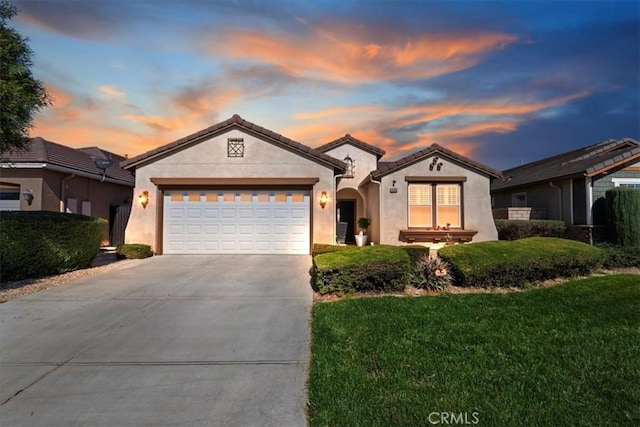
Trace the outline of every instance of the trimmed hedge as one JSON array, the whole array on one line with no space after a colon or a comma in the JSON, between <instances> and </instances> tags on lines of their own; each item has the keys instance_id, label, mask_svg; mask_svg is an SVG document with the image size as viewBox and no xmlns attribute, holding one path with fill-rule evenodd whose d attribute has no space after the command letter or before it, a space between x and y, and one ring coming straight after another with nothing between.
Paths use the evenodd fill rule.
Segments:
<instances>
[{"instance_id":1,"label":"trimmed hedge","mask_svg":"<svg viewBox=\"0 0 640 427\"><path fill-rule=\"evenodd\" d=\"M605 252L601 249L580 242L556 238L533 237L514 241L495 241L445 247L438 251L438 255L450 264L455 283L462 286L487 287L521 287L531 282L542 280L588 274L599 268L605 259Z\"/></svg>"},{"instance_id":2,"label":"trimmed hedge","mask_svg":"<svg viewBox=\"0 0 640 427\"><path fill-rule=\"evenodd\" d=\"M499 240L515 240L530 237L555 237L562 238L567 227L563 221L549 220L513 220L498 219L494 220L498 233Z\"/></svg>"},{"instance_id":3,"label":"trimmed hedge","mask_svg":"<svg viewBox=\"0 0 640 427\"><path fill-rule=\"evenodd\" d=\"M347 250L356 250L359 248L355 246L338 245L320 244L313 244L313 249L312 256L319 255L325 253L329 253Z\"/></svg>"},{"instance_id":4,"label":"trimmed hedge","mask_svg":"<svg viewBox=\"0 0 640 427\"><path fill-rule=\"evenodd\" d=\"M74 214L56 212L36 211L30 212L11 211L0 213L0 278L2 282L42 277L88 267L99 251L107 222L103 219Z\"/></svg>"},{"instance_id":5,"label":"trimmed hedge","mask_svg":"<svg viewBox=\"0 0 640 427\"><path fill-rule=\"evenodd\" d=\"M408 282L408 276L411 269L410 258L406 251L400 247L377 245L318 254L314 256L312 271L314 289L321 294L332 293L347 293L377 291L391 292L403 290Z\"/></svg>"},{"instance_id":6,"label":"trimmed hedge","mask_svg":"<svg viewBox=\"0 0 640 427\"><path fill-rule=\"evenodd\" d=\"M149 245L141 244L125 244L119 245L116 249L116 257L123 259L142 259L147 258L153 256L153 253Z\"/></svg>"},{"instance_id":7,"label":"trimmed hedge","mask_svg":"<svg viewBox=\"0 0 640 427\"><path fill-rule=\"evenodd\" d=\"M420 262L425 256L428 257L430 253L429 247L418 245L409 245L405 246L399 246L402 250L406 251L409 257L411 266L416 266L418 262Z\"/></svg>"},{"instance_id":8,"label":"trimmed hedge","mask_svg":"<svg viewBox=\"0 0 640 427\"><path fill-rule=\"evenodd\" d=\"M606 222L607 226L608 242L620 246L640 246L640 190L632 188L621 187L617 187L606 191Z\"/></svg>"}]
</instances>

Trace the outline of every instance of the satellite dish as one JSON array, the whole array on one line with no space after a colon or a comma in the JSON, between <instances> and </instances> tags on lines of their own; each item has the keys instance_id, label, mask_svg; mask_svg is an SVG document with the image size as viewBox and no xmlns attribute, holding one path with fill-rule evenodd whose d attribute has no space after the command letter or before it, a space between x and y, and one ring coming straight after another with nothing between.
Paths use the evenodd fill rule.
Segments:
<instances>
[{"instance_id":1,"label":"satellite dish","mask_svg":"<svg viewBox=\"0 0 640 427\"><path fill-rule=\"evenodd\" d=\"M94 159L95 163L98 168L104 171L105 170L109 168L113 163L113 160L111 159Z\"/></svg>"}]
</instances>

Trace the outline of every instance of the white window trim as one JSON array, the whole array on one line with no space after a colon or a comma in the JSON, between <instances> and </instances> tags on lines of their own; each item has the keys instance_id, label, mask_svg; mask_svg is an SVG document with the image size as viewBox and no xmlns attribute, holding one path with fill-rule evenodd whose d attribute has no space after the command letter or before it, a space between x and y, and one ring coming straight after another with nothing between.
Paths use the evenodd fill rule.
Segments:
<instances>
[{"instance_id":1,"label":"white window trim","mask_svg":"<svg viewBox=\"0 0 640 427\"><path fill-rule=\"evenodd\" d=\"M640 178L612 178L612 181L615 187L619 187L622 184L636 184L640 185Z\"/></svg>"}]
</instances>

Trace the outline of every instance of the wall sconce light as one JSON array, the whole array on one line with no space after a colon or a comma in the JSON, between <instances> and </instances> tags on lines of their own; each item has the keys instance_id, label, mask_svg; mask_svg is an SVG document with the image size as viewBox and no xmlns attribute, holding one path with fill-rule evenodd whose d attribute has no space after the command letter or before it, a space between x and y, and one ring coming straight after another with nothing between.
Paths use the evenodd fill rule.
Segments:
<instances>
[{"instance_id":1,"label":"wall sconce light","mask_svg":"<svg viewBox=\"0 0 640 427\"><path fill-rule=\"evenodd\" d=\"M142 206L145 209L149 202L149 192L145 190L138 196L138 201Z\"/></svg>"},{"instance_id":2,"label":"wall sconce light","mask_svg":"<svg viewBox=\"0 0 640 427\"><path fill-rule=\"evenodd\" d=\"M321 194L319 201L320 206L324 209L326 205L328 202L328 196L325 190Z\"/></svg>"},{"instance_id":3,"label":"wall sconce light","mask_svg":"<svg viewBox=\"0 0 640 427\"><path fill-rule=\"evenodd\" d=\"M440 171L443 165L443 163L442 162L438 162L439 158L437 156L433 158L432 162L429 166L429 170L432 171L433 171L434 167L436 167L437 171Z\"/></svg>"},{"instance_id":4,"label":"wall sconce light","mask_svg":"<svg viewBox=\"0 0 640 427\"><path fill-rule=\"evenodd\" d=\"M30 206L31 206L34 199L34 196L32 190L28 189L23 192L22 191L23 199L28 202L26 203Z\"/></svg>"}]
</instances>

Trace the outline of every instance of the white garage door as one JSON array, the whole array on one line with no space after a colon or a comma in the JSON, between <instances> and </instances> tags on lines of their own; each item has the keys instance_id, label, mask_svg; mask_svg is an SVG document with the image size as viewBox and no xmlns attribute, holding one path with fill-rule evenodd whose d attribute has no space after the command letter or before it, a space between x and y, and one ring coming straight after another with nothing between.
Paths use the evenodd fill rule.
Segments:
<instances>
[{"instance_id":1,"label":"white garage door","mask_svg":"<svg viewBox=\"0 0 640 427\"><path fill-rule=\"evenodd\" d=\"M308 254L310 245L310 191L293 190L263 191L200 191L190 190L188 191L165 191L164 196L164 225L163 238L164 254L213 254L217 253L240 254Z\"/></svg>"}]
</instances>

